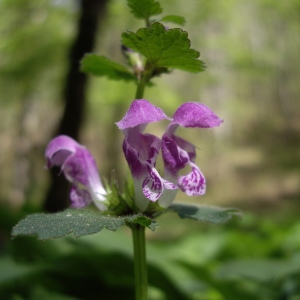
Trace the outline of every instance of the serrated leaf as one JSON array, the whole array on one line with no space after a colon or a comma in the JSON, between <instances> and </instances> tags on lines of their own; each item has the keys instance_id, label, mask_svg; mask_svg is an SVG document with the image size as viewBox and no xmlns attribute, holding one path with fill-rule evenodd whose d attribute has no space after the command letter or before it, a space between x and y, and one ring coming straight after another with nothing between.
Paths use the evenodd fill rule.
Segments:
<instances>
[{"instance_id":1,"label":"serrated leaf","mask_svg":"<svg viewBox=\"0 0 300 300\"><path fill-rule=\"evenodd\" d=\"M184 17L176 15L169 15L164 17L159 21L164 22L168 22L176 24L182 26L186 23L186 21Z\"/></svg>"},{"instance_id":2,"label":"serrated leaf","mask_svg":"<svg viewBox=\"0 0 300 300\"><path fill-rule=\"evenodd\" d=\"M141 19L149 20L150 17L162 13L162 9L159 2L152 0L127 0L127 3L131 10L131 12L136 18Z\"/></svg>"},{"instance_id":3,"label":"serrated leaf","mask_svg":"<svg viewBox=\"0 0 300 300\"><path fill-rule=\"evenodd\" d=\"M13 229L12 234L13 238L19 235L33 236L37 235L37 239L44 240L58 238L66 236L72 233L77 237L93 234L98 232L105 228L109 230L114 231L128 223L137 223L149 228L154 231L156 227L156 225L152 223L151 219L143 215L139 214L124 216L111 216L88 210L80 209L66 209L68 210L52 214L39 213L30 215L20 221Z\"/></svg>"},{"instance_id":4,"label":"serrated leaf","mask_svg":"<svg viewBox=\"0 0 300 300\"><path fill-rule=\"evenodd\" d=\"M106 77L110 79L116 80L135 81L136 77L124 66L110 60L103 56L99 56L94 54L86 54L81 62L81 71L87 73L97 76L102 76Z\"/></svg>"},{"instance_id":5,"label":"serrated leaf","mask_svg":"<svg viewBox=\"0 0 300 300\"><path fill-rule=\"evenodd\" d=\"M200 55L198 51L191 49L191 43L186 32L178 28L168 30L160 23L156 22L148 28L143 28L138 30L137 33L127 32L122 34L122 43L133 50L140 53L147 58L147 62L153 69L158 68L166 68L179 69L191 72L199 72L204 70L204 63L198 59Z\"/></svg>"},{"instance_id":6,"label":"serrated leaf","mask_svg":"<svg viewBox=\"0 0 300 300\"><path fill-rule=\"evenodd\" d=\"M182 218L187 218L196 220L207 223L221 224L225 223L231 219L233 215L237 215L239 210L233 209L225 209L217 207L201 206L181 204L173 204L168 208L175 212Z\"/></svg>"}]
</instances>

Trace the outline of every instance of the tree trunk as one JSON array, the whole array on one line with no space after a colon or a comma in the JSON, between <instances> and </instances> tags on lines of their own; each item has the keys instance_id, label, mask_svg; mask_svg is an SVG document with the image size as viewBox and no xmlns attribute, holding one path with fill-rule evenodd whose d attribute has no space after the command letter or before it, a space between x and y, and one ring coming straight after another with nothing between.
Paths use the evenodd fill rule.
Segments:
<instances>
[{"instance_id":1,"label":"tree trunk","mask_svg":"<svg viewBox=\"0 0 300 300\"><path fill-rule=\"evenodd\" d=\"M69 61L69 70L66 79L63 95L65 103L65 107L63 115L57 131L55 135L64 134L78 140L80 127L83 119L86 99L87 84L88 78L86 74L80 72L80 62L85 53L92 52L95 44L98 24L106 12L106 4L108 0L81 0L81 14L79 19L77 35L70 50ZM64 176L58 176L59 172L55 167L51 172L51 184L46 196L44 204L44 209L49 212L54 212L62 210L69 206L69 183L65 180Z\"/></svg>"}]
</instances>

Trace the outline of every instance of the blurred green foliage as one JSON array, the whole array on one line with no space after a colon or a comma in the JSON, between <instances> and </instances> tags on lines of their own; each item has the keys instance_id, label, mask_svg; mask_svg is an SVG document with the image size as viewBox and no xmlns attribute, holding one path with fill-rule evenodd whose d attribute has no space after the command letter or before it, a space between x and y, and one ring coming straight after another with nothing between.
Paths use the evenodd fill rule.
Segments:
<instances>
[{"instance_id":1,"label":"blurred green foliage","mask_svg":"<svg viewBox=\"0 0 300 300\"><path fill-rule=\"evenodd\" d=\"M148 243L147 252L149 267L150 299L186 299L205 300L256 299L266 300L299 299L300 291L300 266L299 262L300 238L300 223L287 220L275 223L271 216L262 218L257 217L252 214L246 214L242 219L238 218L224 226L211 226L180 220L172 215L163 215L159 221L162 225L155 234L148 230ZM66 299L133 299L133 267L130 231L125 228L114 233L105 230L98 234L76 239L71 237L52 241L39 242L34 238L18 238L5 245L0 263L0 294L3 299Z\"/></svg>"}]
</instances>

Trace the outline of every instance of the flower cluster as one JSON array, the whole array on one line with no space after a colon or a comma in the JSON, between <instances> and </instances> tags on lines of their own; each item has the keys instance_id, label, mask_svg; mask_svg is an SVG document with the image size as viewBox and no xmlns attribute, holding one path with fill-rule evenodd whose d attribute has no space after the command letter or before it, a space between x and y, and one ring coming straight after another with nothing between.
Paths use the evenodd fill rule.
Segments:
<instances>
[{"instance_id":1,"label":"flower cluster","mask_svg":"<svg viewBox=\"0 0 300 300\"><path fill-rule=\"evenodd\" d=\"M175 131L179 126L187 128L212 128L221 124L222 120L216 116L212 110L198 102L186 102L178 108L172 118L167 117L163 111L146 100L138 99L133 101L124 118L116 124L125 136L123 143L123 151L131 171L134 182L135 195L134 204L139 211L146 211L150 201L154 202L158 201L159 205L163 207L168 207L174 199L178 188L190 196L203 195L206 189L206 182L204 176L195 162L196 155L195 146L189 142L175 135ZM101 211L107 208L106 197L106 192L102 185L94 159L88 150L67 136L58 136L50 142L46 150L47 166L57 165L61 166L61 170L72 184L71 195L71 202L74 207L81 207L94 201ZM151 134L143 133L147 124L164 120L171 121L161 139ZM157 158L161 149L164 164L165 176L161 177L155 167ZM179 171L188 166L192 170L186 175L179 176Z\"/></svg>"}]
</instances>

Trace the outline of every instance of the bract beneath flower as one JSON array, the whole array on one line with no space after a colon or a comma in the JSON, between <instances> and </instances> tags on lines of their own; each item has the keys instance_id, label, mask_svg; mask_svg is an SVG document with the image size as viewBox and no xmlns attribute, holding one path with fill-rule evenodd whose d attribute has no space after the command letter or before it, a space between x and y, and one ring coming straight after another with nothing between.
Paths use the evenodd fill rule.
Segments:
<instances>
[{"instance_id":1,"label":"bract beneath flower","mask_svg":"<svg viewBox=\"0 0 300 300\"><path fill-rule=\"evenodd\" d=\"M67 136L62 135L53 139L47 146L45 154L47 161L47 167L50 168L55 165L60 166L67 180L72 183L71 191L70 195L71 205L78 208L88 205L92 200L100 210L106 210L106 205L104 204L106 192L101 182L95 160L87 148L79 144L74 140Z\"/></svg>"}]
</instances>

